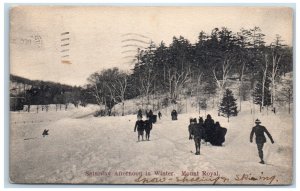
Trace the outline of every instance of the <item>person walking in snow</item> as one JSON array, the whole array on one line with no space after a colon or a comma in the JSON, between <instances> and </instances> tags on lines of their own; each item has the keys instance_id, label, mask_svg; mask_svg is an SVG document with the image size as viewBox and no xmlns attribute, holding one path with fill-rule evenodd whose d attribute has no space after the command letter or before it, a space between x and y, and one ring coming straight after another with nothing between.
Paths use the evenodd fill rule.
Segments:
<instances>
[{"instance_id":1,"label":"person walking in snow","mask_svg":"<svg viewBox=\"0 0 300 191\"><path fill-rule=\"evenodd\" d=\"M159 119L161 119L162 115L160 111L159 110L158 115Z\"/></svg>"},{"instance_id":2,"label":"person walking in snow","mask_svg":"<svg viewBox=\"0 0 300 191\"><path fill-rule=\"evenodd\" d=\"M206 144L207 142L211 142L212 141L215 130L215 126L214 121L211 116L212 115L208 114L206 119L205 120L204 124L205 134L206 132L205 139Z\"/></svg>"},{"instance_id":3,"label":"person walking in snow","mask_svg":"<svg viewBox=\"0 0 300 191\"><path fill-rule=\"evenodd\" d=\"M259 119L256 119L255 124L256 124L252 129L251 133L250 134L250 140L251 144L253 141L253 137L254 133L256 137L256 142L259 156L261 160L260 163L263 164L265 163L263 159L263 148L265 141L266 143L266 138L264 134L265 133L266 133L270 140L273 145L274 143L274 141L271 135L266 128L266 127L260 125L260 123L261 123Z\"/></svg>"},{"instance_id":4,"label":"person walking in snow","mask_svg":"<svg viewBox=\"0 0 300 191\"><path fill-rule=\"evenodd\" d=\"M143 140L144 128L144 121L143 123L142 119L138 119L136 122L134 129L134 131L135 133L137 129L138 133L138 141L140 141L140 135L142 138L142 142L144 139Z\"/></svg>"},{"instance_id":5,"label":"person walking in snow","mask_svg":"<svg viewBox=\"0 0 300 191\"><path fill-rule=\"evenodd\" d=\"M137 116L138 118L142 118L142 110L140 109L139 108Z\"/></svg>"},{"instance_id":6,"label":"person walking in snow","mask_svg":"<svg viewBox=\"0 0 300 191\"><path fill-rule=\"evenodd\" d=\"M152 123L154 123L155 120L154 119L153 111L151 110L150 110L147 115L148 120Z\"/></svg>"},{"instance_id":7,"label":"person walking in snow","mask_svg":"<svg viewBox=\"0 0 300 191\"><path fill-rule=\"evenodd\" d=\"M203 118L200 118L198 125L197 122L196 118L194 118L191 124L192 133L190 134L192 134L194 139L195 145L196 150L195 155L200 155L200 152L201 140L203 137L204 132L203 123Z\"/></svg>"},{"instance_id":8,"label":"person walking in snow","mask_svg":"<svg viewBox=\"0 0 300 191\"><path fill-rule=\"evenodd\" d=\"M195 123L193 118L190 118L190 123L188 127L189 135L189 140L192 140L193 138L193 124Z\"/></svg>"},{"instance_id":9,"label":"person walking in snow","mask_svg":"<svg viewBox=\"0 0 300 191\"><path fill-rule=\"evenodd\" d=\"M177 120L177 111L174 109L171 113L172 120Z\"/></svg>"},{"instance_id":10,"label":"person walking in snow","mask_svg":"<svg viewBox=\"0 0 300 191\"><path fill-rule=\"evenodd\" d=\"M153 115L153 111L151 109L148 113L148 117L151 118Z\"/></svg>"},{"instance_id":11,"label":"person walking in snow","mask_svg":"<svg viewBox=\"0 0 300 191\"><path fill-rule=\"evenodd\" d=\"M144 121L144 127L146 134L146 140L149 141L150 136L150 132L152 129L152 123L148 117L147 120Z\"/></svg>"}]
</instances>

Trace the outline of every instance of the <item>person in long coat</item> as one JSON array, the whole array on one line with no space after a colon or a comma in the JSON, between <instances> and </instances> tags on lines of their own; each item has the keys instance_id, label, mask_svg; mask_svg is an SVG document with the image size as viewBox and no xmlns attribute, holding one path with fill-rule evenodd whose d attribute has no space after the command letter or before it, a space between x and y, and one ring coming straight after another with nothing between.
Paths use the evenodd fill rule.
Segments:
<instances>
[{"instance_id":1,"label":"person in long coat","mask_svg":"<svg viewBox=\"0 0 300 191\"><path fill-rule=\"evenodd\" d=\"M196 121L197 123L196 117L193 121L192 126L192 133L194 138L195 146L196 150L195 155L200 155L201 139L203 138L204 130L203 124L203 120L202 117L197 125Z\"/></svg>"},{"instance_id":2,"label":"person in long coat","mask_svg":"<svg viewBox=\"0 0 300 191\"><path fill-rule=\"evenodd\" d=\"M225 136L227 132L227 129L223 127L221 127L219 122L216 122L215 127L215 131L211 141L211 144L215 146L222 146L222 145L225 141Z\"/></svg>"},{"instance_id":3,"label":"person in long coat","mask_svg":"<svg viewBox=\"0 0 300 191\"><path fill-rule=\"evenodd\" d=\"M158 116L160 120L162 116L162 114L159 110L158 115Z\"/></svg>"},{"instance_id":4,"label":"person in long coat","mask_svg":"<svg viewBox=\"0 0 300 191\"><path fill-rule=\"evenodd\" d=\"M171 113L172 120L177 120L177 111L174 109Z\"/></svg>"},{"instance_id":5,"label":"person in long coat","mask_svg":"<svg viewBox=\"0 0 300 191\"><path fill-rule=\"evenodd\" d=\"M271 135L266 128L266 127L260 125L260 123L261 123L259 119L256 119L255 124L256 124L252 129L252 130L250 134L250 141L252 144L253 140L253 135L255 134L256 137L255 138L257 146L259 156L261 160L260 162L261 164L265 164L264 160L263 159L263 147L265 142L266 144L266 138L264 134L265 133L266 133L270 140L273 145L274 143L274 141Z\"/></svg>"},{"instance_id":6,"label":"person in long coat","mask_svg":"<svg viewBox=\"0 0 300 191\"><path fill-rule=\"evenodd\" d=\"M150 141L149 140L150 136L150 132L152 129L152 123L149 118L148 119L144 121L144 126L146 134L146 140Z\"/></svg>"},{"instance_id":7,"label":"person in long coat","mask_svg":"<svg viewBox=\"0 0 300 191\"><path fill-rule=\"evenodd\" d=\"M135 133L137 129L138 133L138 141L140 141L140 137L142 137L142 142L144 139L143 140L144 130L144 121L140 119L138 119L135 124L134 131Z\"/></svg>"},{"instance_id":8,"label":"person in long coat","mask_svg":"<svg viewBox=\"0 0 300 191\"><path fill-rule=\"evenodd\" d=\"M211 116L212 115L208 114L206 120L205 118L204 127L206 135L205 138L205 142L210 142L212 141L215 130L215 126L214 121Z\"/></svg>"},{"instance_id":9,"label":"person in long coat","mask_svg":"<svg viewBox=\"0 0 300 191\"><path fill-rule=\"evenodd\" d=\"M138 111L137 117L141 119L143 117L142 112L142 110L140 108Z\"/></svg>"}]
</instances>

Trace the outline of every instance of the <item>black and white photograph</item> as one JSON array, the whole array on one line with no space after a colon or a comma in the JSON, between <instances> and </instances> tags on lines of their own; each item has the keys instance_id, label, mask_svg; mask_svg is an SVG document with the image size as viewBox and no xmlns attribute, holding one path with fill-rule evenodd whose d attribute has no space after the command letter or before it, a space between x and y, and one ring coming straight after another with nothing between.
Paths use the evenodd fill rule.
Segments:
<instances>
[{"instance_id":1,"label":"black and white photograph","mask_svg":"<svg viewBox=\"0 0 300 191\"><path fill-rule=\"evenodd\" d=\"M291 185L294 181L294 107L293 14L293 9L288 6L104 6L15 5L9 9L9 111L9 179L12 184L57 184L202 185Z\"/></svg>"}]
</instances>

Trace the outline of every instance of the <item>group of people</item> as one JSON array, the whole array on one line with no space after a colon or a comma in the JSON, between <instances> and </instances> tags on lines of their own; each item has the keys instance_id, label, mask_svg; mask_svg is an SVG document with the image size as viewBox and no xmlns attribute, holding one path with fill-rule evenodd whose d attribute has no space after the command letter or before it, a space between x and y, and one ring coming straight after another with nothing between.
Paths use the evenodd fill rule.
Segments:
<instances>
[{"instance_id":1,"label":"group of people","mask_svg":"<svg viewBox=\"0 0 300 191\"><path fill-rule=\"evenodd\" d=\"M214 123L214 120L210 117L212 116L208 114L206 120L205 118L205 122L202 117L199 118L199 122L197 124L197 120L196 118L190 119L190 123L188 127L189 133L189 140L194 139L195 143L196 152L195 153L196 155L200 155L200 152L201 140L204 140L206 143L210 141L211 145L218 146L222 146L222 145L225 141L225 136L227 132L227 128L221 127L219 122Z\"/></svg>"},{"instance_id":2,"label":"group of people","mask_svg":"<svg viewBox=\"0 0 300 191\"><path fill-rule=\"evenodd\" d=\"M146 137L145 137L148 142L150 139L150 132L152 129L152 123L149 119L147 116L147 118L144 122L142 119L143 118L138 118L138 120L137 120L134 128L134 132L138 131L138 141L140 141L140 136L142 139L143 142L144 140L144 130L146 134Z\"/></svg>"},{"instance_id":3,"label":"group of people","mask_svg":"<svg viewBox=\"0 0 300 191\"><path fill-rule=\"evenodd\" d=\"M148 111L146 111L146 120L143 121L142 119L143 117L142 110L140 109L139 108L137 116L137 120L134 127L134 132L138 131L138 141L140 141L140 136L143 142L144 140L144 130L146 134L146 140L149 141L150 139L150 132L152 129L153 123L157 122L156 121L156 115L154 115L152 110Z\"/></svg>"},{"instance_id":4,"label":"group of people","mask_svg":"<svg viewBox=\"0 0 300 191\"><path fill-rule=\"evenodd\" d=\"M219 122L215 123L210 114L208 114L204 122L203 117L199 117L199 123L196 118L190 119L190 123L188 127L189 133L189 140L194 139L196 151L195 154L200 155L201 140L203 140L207 143L209 143L214 146L221 146L225 141L225 136L227 132L227 129L221 126ZM250 136L250 142L253 143L253 136L255 135L256 144L257 144L258 153L260 160L260 164L265 164L263 157L263 147L266 142L265 132L273 145L274 141L271 135L266 128L267 127L262 126L260 120L256 118L255 125L252 129ZM139 110L137 115L138 119L136 122L134 129L134 132L138 131L138 141L140 141L140 136L143 141L144 139L144 130L146 134L146 140L150 140L150 131L152 130L153 122L150 118L154 115L152 111L146 112L147 119L144 122L142 119L142 112L143 111ZM177 113L174 109L171 114L173 120L177 120ZM158 114L159 120L162 116L160 110Z\"/></svg>"}]
</instances>

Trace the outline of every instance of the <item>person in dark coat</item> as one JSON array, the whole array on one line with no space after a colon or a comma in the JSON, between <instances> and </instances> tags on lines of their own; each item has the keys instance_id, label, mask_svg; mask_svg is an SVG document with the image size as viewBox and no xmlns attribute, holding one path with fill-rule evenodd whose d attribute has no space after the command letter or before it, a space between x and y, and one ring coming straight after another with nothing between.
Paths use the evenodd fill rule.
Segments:
<instances>
[{"instance_id":1,"label":"person in dark coat","mask_svg":"<svg viewBox=\"0 0 300 191\"><path fill-rule=\"evenodd\" d=\"M201 139L203 138L204 130L203 124L203 120L202 117L197 125L196 121L197 122L196 118L194 118L194 123L192 125L192 133L194 138L195 146L196 150L195 155L200 155L200 153Z\"/></svg>"},{"instance_id":2,"label":"person in dark coat","mask_svg":"<svg viewBox=\"0 0 300 191\"><path fill-rule=\"evenodd\" d=\"M153 111L151 109L148 114L149 118L153 115Z\"/></svg>"},{"instance_id":3,"label":"person in dark coat","mask_svg":"<svg viewBox=\"0 0 300 191\"><path fill-rule=\"evenodd\" d=\"M141 119L142 119L143 115L142 117L142 110L140 108L138 111L137 117Z\"/></svg>"},{"instance_id":4,"label":"person in dark coat","mask_svg":"<svg viewBox=\"0 0 300 191\"><path fill-rule=\"evenodd\" d=\"M158 116L160 120L162 116L162 114L159 110L158 115Z\"/></svg>"},{"instance_id":5,"label":"person in dark coat","mask_svg":"<svg viewBox=\"0 0 300 191\"><path fill-rule=\"evenodd\" d=\"M221 127L219 122L216 122L215 126L215 130L214 134L212 138L211 144L215 146L222 146L222 145L225 141L225 136L227 132L227 129L222 127Z\"/></svg>"},{"instance_id":6,"label":"person in dark coat","mask_svg":"<svg viewBox=\"0 0 300 191\"><path fill-rule=\"evenodd\" d=\"M137 120L134 128L134 132L136 132L137 129L138 133L138 141L140 141L140 135L142 138L142 142L144 139L143 140L144 128L144 120L143 122L140 118L139 120Z\"/></svg>"},{"instance_id":7,"label":"person in dark coat","mask_svg":"<svg viewBox=\"0 0 300 191\"><path fill-rule=\"evenodd\" d=\"M171 113L172 120L177 120L177 111L174 109Z\"/></svg>"},{"instance_id":8,"label":"person in dark coat","mask_svg":"<svg viewBox=\"0 0 300 191\"><path fill-rule=\"evenodd\" d=\"M270 140L273 145L274 143L274 141L271 135L266 128L266 127L260 125L260 123L261 123L259 119L256 119L255 124L257 125L253 127L251 132L250 135L250 140L251 144L253 141L253 137L254 133L256 137L256 142L259 156L261 160L260 163L263 164L265 163L263 159L263 148L265 141L266 143L266 138L264 134L265 133L266 133Z\"/></svg>"},{"instance_id":9,"label":"person in dark coat","mask_svg":"<svg viewBox=\"0 0 300 191\"><path fill-rule=\"evenodd\" d=\"M150 132L152 129L152 124L150 120L149 121L149 117L148 119L144 121L144 127L146 134L146 140L150 141L149 140L150 136Z\"/></svg>"},{"instance_id":10,"label":"person in dark coat","mask_svg":"<svg viewBox=\"0 0 300 191\"><path fill-rule=\"evenodd\" d=\"M154 123L154 121L153 116L154 118L152 110L150 110L147 115L148 120L152 123Z\"/></svg>"},{"instance_id":11,"label":"person in dark coat","mask_svg":"<svg viewBox=\"0 0 300 191\"><path fill-rule=\"evenodd\" d=\"M212 141L215 130L214 127L215 127L214 120L212 119L210 114L208 114L206 119L205 120L204 124L205 134L206 132L205 140L206 144L208 142L211 142Z\"/></svg>"},{"instance_id":12,"label":"person in dark coat","mask_svg":"<svg viewBox=\"0 0 300 191\"><path fill-rule=\"evenodd\" d=\"M193 139L193 129L192 131L193 127L193 124L195 124L195 122L193 118L190 118L190 123L188 127L189 135L189 140Z\"/></svg>"}]
</instances>

